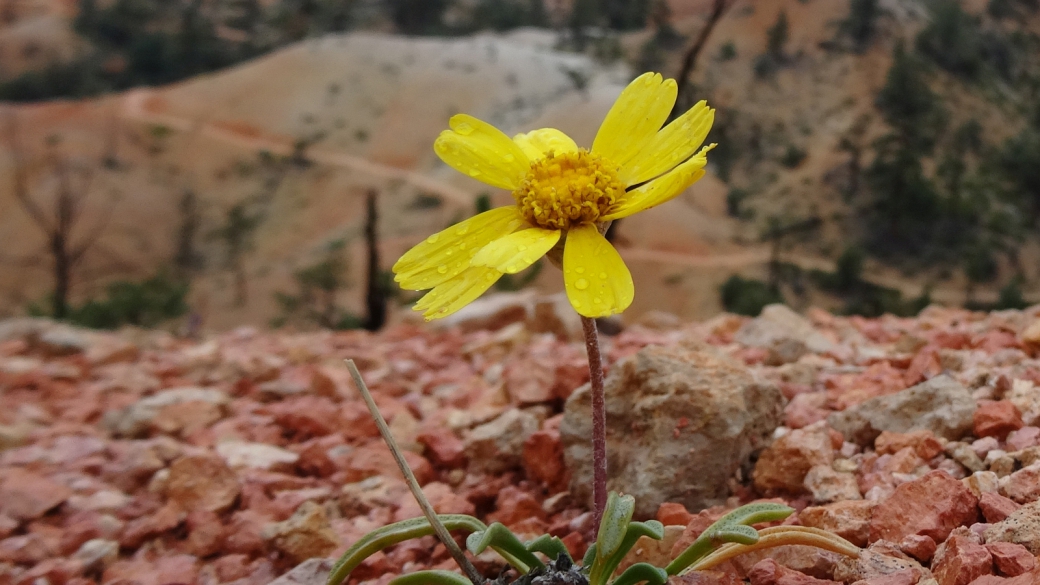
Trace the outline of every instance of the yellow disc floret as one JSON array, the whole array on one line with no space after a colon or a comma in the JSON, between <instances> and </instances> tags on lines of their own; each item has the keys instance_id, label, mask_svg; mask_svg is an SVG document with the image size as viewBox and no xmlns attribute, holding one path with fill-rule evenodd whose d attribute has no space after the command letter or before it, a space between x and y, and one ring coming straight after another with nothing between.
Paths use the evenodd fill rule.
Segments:
<instances>
[{"instance_id":1,"label":"yellow disc floret","mask_svg":"<svg viewBox=\"0 0 1040 585\"><path fill-rule=\"evenodd\" d=\"M577 151L558 154L550 151L546 156L532 163L530 170L519 187L512 193L524 219L532 225L543 228L565 230L573 226L595 223L602 216L625 194L625 186L620 180L616 169L600 156L582 149Z\"/></svg>"}]
</instances>

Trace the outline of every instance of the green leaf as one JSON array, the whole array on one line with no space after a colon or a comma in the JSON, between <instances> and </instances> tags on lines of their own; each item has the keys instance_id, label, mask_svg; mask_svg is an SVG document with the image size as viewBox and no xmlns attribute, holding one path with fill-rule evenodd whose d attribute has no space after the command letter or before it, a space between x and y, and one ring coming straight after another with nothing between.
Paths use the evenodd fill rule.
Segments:
<instances>
[{"instance_id":1,"label":"green leaf","mask_svg":"<svg viewBox=\"0 0 1040 585\"><path fill-rule=\"evenodd\" d=\"M588 548L583 558L582 562L582 566L587 569L593 566L597 556L597 548L595 543L592 543Z\"/></svg>"},{"instance_id":2,"label":"green leaf","mask_svg":"<svg viewBox=\"0 0 1040 585\"><path fill-rule=\"evenodd\" d=\"M599 557L609 557L616 551L623 541L634 511L634 497L630 495L620 495L615 492L610 492L608 499L600 524L596 541Z\"/></svg>"},{"instance_id":3,"label":"green leaf","mask_svg":"<svg viewBox=\"0 0 1040 585\"><path fill-rule=\"evenodd\" d=\"M434 534L434 530L426 518L414 518L382 527L367 534L345 552L332 568L326 585L340 585L347 580L351 572L369 556L392 545L408 540ZM488 528L482 521L467 515L437 515L448 530L482 531Z\"/></svg>"},{"instance_id":4,"label":"green leaf","mask_svg":"<svg viewBox=\"0 0 1040 585\"><path fill-rule=\"evenodd\" d=\"M742 506L726 514L707 529L665 569L669 575L674 575L696 562L724 543L733 542L744 544L753 544L758 541L758 533L749 525L762 522L783 520L793 513L794 509L784 505L768 502L761 502Z\"/></svg>"},{"instance_id":5,"label":"green leaf","mask_svg":"<svg viewBox=\"0 0 1040 585\"><path fill-rule=\"evenodd\" d=\"M642 562L634 564L626 569L620 576L611 583L611 585L634 585L641 582L646 582L650 585L665 585L668 580L668 575L665 570L654 566L648 563Z\"/></svg>"},{"instance_id":6,"label":"green leaf","mask_svg":"<svg viewBox=\"0 0 1040 585\"><path fill-rule=\"evenodd\" d=\"M470 580L460 574L444 570L425 570L400 576L389 581L388 585L473 585Z\"/></svg>"},{"instance_id":7,"label":"green leaf","mask_svg":"<svg viewBox=\"0 0 1040 585\"><path fill-rule=\"evenodd\" d=\"M525 575L531 568L544 568L544 564L521 542L517 536L501 523L496 522L488 526L485 530L474 532L467 537L467 548L472 554L477 555L484 551L489 546L493 548L520 572Z\"/></svg>"},{"instance_id":8,"label":"green leaf","mask_svg":"<svg viewBox=\"0 0 1040 585\"><path fill-rule=\"evenodd\" d=\"M559 538L549 535L543 535L527 543L526 547L529 552L539 552L544 554L549 558L554 561L562 555L570 559L570 555L565 545Z\"/></svg>"},{"instance_id":9,"label":"green leaf","mask_svg":"<svg viewBox=\"0 0 1040 585\"><path fill-rule=\"evenodd\" d=\"M664 529L662 524L654 519L646 522L634 522L630 523L621 544L613 554L606 558L597 557L591 568L589 576L590 585L605 585L627 554L641 537L645 536L657 540L663 539Z\"/></svg>"}]
</instances>

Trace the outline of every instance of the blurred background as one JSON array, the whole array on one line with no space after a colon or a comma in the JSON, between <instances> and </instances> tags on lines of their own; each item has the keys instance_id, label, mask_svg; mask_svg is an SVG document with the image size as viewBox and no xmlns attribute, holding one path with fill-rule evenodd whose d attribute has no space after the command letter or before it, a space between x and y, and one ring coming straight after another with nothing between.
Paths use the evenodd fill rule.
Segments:
<instances>
[{"instance_id":1,"label":"blurred background","mask_svg":"<svg viewBox=\"0 0 1040 585\"><path fill-rule=\"evenodd\" d=\"M587 146L614 99L631 78L650 69L680 80L679 112L703 98L717 109L708 176L671 203L620 222L611 234L637 281L637 297L625 320L659 310L690 321L725 310L754 315L770 301L860 315L914 314L930 302L987 309L1016 308L1040 301L1040 237L1040 0L1 0L0 13L0 315L48 315L95 327L134 325L219 330L245 324L294 327L374 328L407 317L416 294L396 289L388 270L403 251L430 233L511 198L443 166L431 145L452 114L466 111L511 133L553 125ZM540 264L499 284L500 290L562 291L558 270Z\"/></svg>"}]
</instances>

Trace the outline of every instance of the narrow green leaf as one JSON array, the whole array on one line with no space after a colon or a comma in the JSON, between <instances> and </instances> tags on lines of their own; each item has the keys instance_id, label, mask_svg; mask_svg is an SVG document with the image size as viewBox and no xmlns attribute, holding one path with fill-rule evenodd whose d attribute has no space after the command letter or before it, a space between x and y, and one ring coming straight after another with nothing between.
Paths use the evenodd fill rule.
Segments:
<instances>
[{"instance_id":1,"label":"narrow green leaf","mask_svg":"<svg viewBox=\"0 0 1040 585\"><path fill-rule=\"evenodd\" d=\"M382 527L367 534L345 552L332 568L326 585L341 585L348 578L350 573L369 556L389 546L411 539L434 534L434 530L426 518L414 518ZM449 530L481 531L488 527L478 519L465 515L438 515L438 517Z\"/></svg>"},{"instance_id":2,"label":"narrow green leaf","mask_svg":"<svg viewBox=\"0 0 1040 585\"><path fill-rule=\"evenodd\" d=\"M472 585L469 579L460 574L444 570L425 570L411 573L397 577L389 581L388 585Z\"/></svg>"},{"instance_id":3,"label":"narrow green leaf","mask_svg":"<svg viewBox=\"0 0 1040 585\"><path fill-rule=\"evenodd\" d=\"M645 536L655 540L663 538L664 528L662 524L654 519L646 522L633 522L629 524L623 541L614 553L607 558L597 557L590 571L590 585L605 585L627 554L641 537Z\"/></svg>"},{"instance_id":4,"label":"narrow green leaf","mask_svg":"<svg viewBox=\"0 0 1040 585\"><path fill-rule=\"evenodd\" d=\"M762 522L783 520L793 513L794 509L784 505L768 502L761 502L744 505L726 514L708 528L665 569L669 575L674 575L696 562L724 543L733 542L744 544L753 544L758 541L758 533L749 525Z\"/></svg>"},{"instance_id":5,"label":"narrow green leaf","mask_svg":"<svg viewBox=\"0 0 1040 585\"><path fill-rule=\"evenodd\" d=\"M646 582L650 585L665 585L668 580L668 575L666 571L647 563L643 562L634 564L626 569L620 576L611 583L611 585L634 585L641 582Z\"/></svg>"},{"instance_id":6,"label":"narrow green leaf","mask_svg":"<svg viewBox=\"0 0 1040 585\"><path fill-rule=\"evenodd\" d=\"M534 554L530 552L517 536L501 523L495 522L482 531L474 532L467 537L467 549L476 556L490 546L523 574L534 568L544 568L544 564Z\"/></svg>"},{"instance_id":7,"label":"narrow green leaf","mask_svg":"<svg viewBox=\"0 0 1040 585\"><path fill-rule=\"evenodd\" d=\"M570 555L564 543L557 537L546 534L527 543L526 547L529 552L539 552L546 555L550 559L555 561L561 554L570 559Z\"/></svg>"}]
</instances>

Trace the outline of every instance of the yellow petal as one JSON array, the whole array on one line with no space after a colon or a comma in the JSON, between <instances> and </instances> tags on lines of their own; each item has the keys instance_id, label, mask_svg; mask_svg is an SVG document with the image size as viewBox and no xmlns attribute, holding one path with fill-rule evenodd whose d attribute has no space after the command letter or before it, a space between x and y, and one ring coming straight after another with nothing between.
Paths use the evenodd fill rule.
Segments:
<instances>
[{"instance_id":1,"label":"yellow petal","mask_svg":"<svg viewBox=\"0 0 1040 585\"><path fill-rule=\"evenodd\" d=\"M523 150L506 135L492 125L471 116L460 114L449 119L450 130L443 131L434 143L434 150L445 163L466 175L496 187L512 190L518 186L528 171L530 163Z\"/></svg>"},{"instance_id":2,"label":"yellow petal","mask_svg":"<svg viewBox=\"0 0 1040 585\"><path fill-rule=\"evenodd\" d=\"M414 310L423 312L426 321L445 317L457 311L477 298L495 283L502 276L501 272L490 268L480 267L470 267L451 280L439 285L425 295L416 303Z\"/></svg>"},{"instance_id":3,"label":"yellow petal","mask_svg":"<svg viewBox=\"0 0 1040 585\"><path fill-rule=\"evenodd\" d=\"M557 154L568 152L575 152L579 149L574 141L563 132L553 128L543 128L514 136L513 140L524 152L531 162L542 158L551 151Z\"/></svg>"},{"instance_id":4,"label":"yellow petal","mask_svg":"<svg viewBox=\"0 0 1040 585\"><path fill-rule=\"evenodd\" d=\"M471 265L489 267L507 274L515 274L527 268L548 252L558 241L562 232L558 230L535 228L521 230L493 241L481 249L471 260Z\"/></svg>"},{"instance_id":5,"label":"yellow petal","mask_svg":"<svg viewBox=\"0 0 1040 585\"><path fill-rule=\"evenodd\" d=\"M679 194L702 177L705 173L706 153L716 146L712 144L701 149L699 153L677 167L670 172L638 188L626 192L623 198L610 209L609 213L603 216L602 220L612 220L622 218L650 208L670 200Z\"/></svg>"},{"instance_id":6,"label":"yellow petal","mask_svg":"<svg viewBox=\"0 0 1040 585\"><path fill-rule=\"evenodd\" d=\"M508 206L490 210L468 219L431 236L408 251L393 265L396 280L402 288L409 290L423 290L432 288L455 277L470 267L470 261L478 251L492 241L513 232L524 223L515 206Z\"/></svg>"},{"instance_id":7,"label":"yellow petal","mask_svg":"<svg viewBox=\"0 0 1040 585\"><path fill-rule=\"evenodd\" d=\"M634 297L634 286L631 275L617 251L599 232L594 224L586 224L568 231L563 254L563 268L566 293L574 309L583 316L592 318L607 316L624 311L631 303Z\"/></svg>"},{"instance_id":8,"label":"yellow petal","mask_svg":"<svg viewBox=\"0 0 1040 585\"><path fill-rule=\"evenodd\" d=\"M658 133L654 137L631 161L624 165L618 176L627 187L648 181L665 173L692 156L701 145L710 130L714 120L715 110L708 107L705 101L701 101L684 114L670 123Z\"/></svg>"},{"instance_id":9,"label":"yellow petal","mask_svg":"<svg viewBox=\"0 0 1040 585\"><path fill-rule=\"evenodd\" d=\"M673 79L663 80L661 74L645 73L634 80L625 88L606 116L594 140L592 151L622 167L636 156L650 142L669 116L677 95L677 85Z\"/></svg>"}]
</instances>

